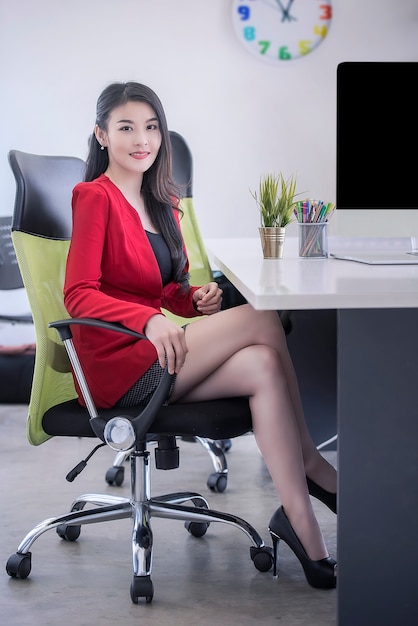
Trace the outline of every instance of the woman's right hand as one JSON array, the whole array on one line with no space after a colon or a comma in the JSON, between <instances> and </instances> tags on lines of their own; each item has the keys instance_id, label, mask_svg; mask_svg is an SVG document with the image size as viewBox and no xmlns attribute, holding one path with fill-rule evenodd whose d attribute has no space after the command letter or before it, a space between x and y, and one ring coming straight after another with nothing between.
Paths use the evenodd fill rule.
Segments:
<instances>
[{"instance_id":1,"label":"woman's right hand","mask_svg":"<svg viewBox=\"0 0 418 626\"><path fill-rule=\"evenodd\" d=\"M149 319L144 330L145 335L149 339L156 349L159 362L162 368L167 367L170 374L179 373L185 361L187 352L187 348L184 329L161 314L156 314Z\"/></svg>"}]
</instances>

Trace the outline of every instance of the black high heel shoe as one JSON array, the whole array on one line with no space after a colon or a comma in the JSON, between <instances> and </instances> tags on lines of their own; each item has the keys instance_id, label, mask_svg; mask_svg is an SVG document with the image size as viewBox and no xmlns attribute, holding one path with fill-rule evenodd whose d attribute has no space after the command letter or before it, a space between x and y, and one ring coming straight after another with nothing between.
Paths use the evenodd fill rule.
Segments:
<instances>
[{"instance_id":1,"label":"black high heel shoe","mask_svg":"<svg viewBox=\"0 0 418 626\"><path fill-rule=\"evenodd\" d=\"M282 506L275 511L270 521L269 530L273 542L274 576L277 576L278 552L278 545L281 538L287 544L294 553L302 565L308 583L315 588L328 589L336 587L336 578L335 573L336 561L330 557L315 561L309 558L304 548L292 527L289 521Z\"/></svg>"},{"instance_id":2,"label":"black high heel shoe","mask_svg":"<svg viewBox=\"0 0 418 626\"><path fill-rule=\"evenodd\" d=\"M310 478L306 477L308 488L309 494L316 498L325 504L332 512L337 513L337 494L329 492L318 485L313 481Z\"/></svg>"}]
</instances>

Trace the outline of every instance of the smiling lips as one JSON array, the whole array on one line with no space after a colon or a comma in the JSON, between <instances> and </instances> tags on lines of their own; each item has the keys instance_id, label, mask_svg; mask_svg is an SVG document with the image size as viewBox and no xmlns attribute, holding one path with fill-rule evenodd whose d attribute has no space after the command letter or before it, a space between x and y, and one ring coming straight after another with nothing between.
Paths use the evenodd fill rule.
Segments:
<instances>
[{"instance_id":1,"label":"smiling lips","mask_svg":"<svg viewBox=\"0 0 418 626\"><path fill-rule=\"evenodd\" d=\"M149 156L149 152L134 152L129 155L136 159L140 159L139 160L147 158Z\"/></svg>"}]
</instances>

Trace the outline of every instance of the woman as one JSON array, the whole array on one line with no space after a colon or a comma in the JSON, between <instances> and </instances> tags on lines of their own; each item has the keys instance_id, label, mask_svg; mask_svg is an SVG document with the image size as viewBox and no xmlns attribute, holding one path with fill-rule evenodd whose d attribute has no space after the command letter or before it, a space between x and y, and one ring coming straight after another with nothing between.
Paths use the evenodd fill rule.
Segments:
<instances>
[{"instance_id":1,"label":"woman","mask_svg":"<svg viewBox=\"0 0 418 626\"><path fill-rule=\"evenodd\" d=\"M200 287L191 287L188 282L188 263L180 229L181 217L178 207L179 191L172 178L170 142L165 114L160 100L150 88L134 82L110 84L98 98L94 135L90 143L84 182L77 185L73 193L73 234L68 258L64 293L68 313L74 317L95 317L122 324L146 335L149 341L142 341L100 329L74 327L74 337L94 400L99 407L122 406L146 403L159 381L165 366L175 375L167 402L189 402L236 396L249 396L254 434L282 504L272 516L269 527L276 555L280 537L288 544L302 564L308 581L313 587L332 588L336 586L336 562L329 556L309 498L309 491L336 512L336 471L316 449L306 426L296 378L279 317L275 311L257 311L247 304L220 312L222 293L215 281ZM182 329L162 314L161 307L184 317L204 316Z\"/></svg>"}]
</instances>

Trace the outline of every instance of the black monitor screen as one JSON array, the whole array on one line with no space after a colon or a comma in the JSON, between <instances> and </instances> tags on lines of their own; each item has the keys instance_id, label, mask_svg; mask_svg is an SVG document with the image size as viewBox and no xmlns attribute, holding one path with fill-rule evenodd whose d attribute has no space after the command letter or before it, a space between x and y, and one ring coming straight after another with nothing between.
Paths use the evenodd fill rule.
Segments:
<instances>
[{"instance_id":1,"label":"black monitor screen","mask_svg":"<svg viewBox=\"0 0 418 626\"><path fill-rule=\"evenodd\" d=\"M337 170L336 199L337 209L418 209L418 107L414 94L418 84L418 62L343 62L337 67L337 153L336 158Z\"/></svg>"}]
</instances>

